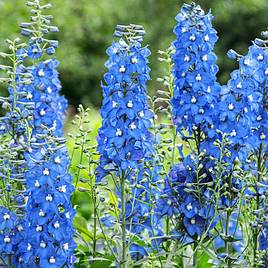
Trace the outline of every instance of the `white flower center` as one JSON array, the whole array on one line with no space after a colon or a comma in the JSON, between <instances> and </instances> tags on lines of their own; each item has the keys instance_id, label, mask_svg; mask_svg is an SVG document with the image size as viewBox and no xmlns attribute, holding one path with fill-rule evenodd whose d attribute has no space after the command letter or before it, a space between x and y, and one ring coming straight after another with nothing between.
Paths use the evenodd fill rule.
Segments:
<instances>
[{"instance_id":1,"label":"white flower center","mask_svg":"<svg viewBox=\"0 0 268 268\"><path fill-rule=\"evenodd\" d=\"M234 108L234 106L231 102L228 106L228 108L231 112Z\"/></svg>"},{"instance_id":2,"label":"white flower center","mask_svg":"<svg viewBox=\"0 0 268 268\"><path fill-rule=\"evenodd\" d=\"M195 104L197 101L196 97L194 96L192 96L191 101L191 103Z\"/></svg>"},{"instance_id":3,"label":"white flower center","mask_svg":"<svg viewBox=\"0 0 268 268\"><path fill-rule=\"evenodd\" d=\"M39 215L40 217L44 217L45 215L44 211L42 210L40 210Z\"/></svg>"},{"instance_id":4,"label":"white flower center","mask_svg":"<svg viewBox=\"0 0 268 268\"><path fill-rule=\"evenodd\" d=\"M191 203L189 203L186 207L188 211L191 211L192 209L193 208Z\"/></svg>"},{"instance_id":5,"label":"white flower center","mask_svg":"<svg viewBox=\"0 0 268 268\"><path fill-rule=\"evenodd\" d=\"M118 106L118 103L114 101L112 101L112 107L115 108Z\"/></svg>"},{"instance_id":6,"label":"white flower center","mask_svg":"<svg viewBox=\"0 0 268 268\"><path fill-rule=\"evenodd\" d=\"M40 69L38 72L38 75L41 77L43 77L45 74L43 70L44 69Z\"/></svg>"},{"instance_id":7,"label":"white flower center","mask_svg":"<svg viewBox=\"0 0 268 268\"><path fill-rule=\"evenodd\" d=\"M56 229L60 227L60 225L58 221L57 220L54 224L54 228L56 228Z\"/></svg>"},{"instance_id":8,"label":"white flower center","mask_svg":"<svg viewBox=\"0 0 268 268\"><path fill-rule=\"evenodd\" d=\"M250 64L250 60L248 59L244 59L244 63L245 65L249 65Z\"/></svg>"},{"instance_id":9,"label":"white flower center","mask_svg":"<svg viewBox=\"0 0 268 268\"><path fill-rule=\"evenodd\" d=\"M48 168L45 168L43 171L43 175L48 176L50 174Z\"/></svg>"},{"instance_id":10,"label":"white flower center","mask_svg":"<svg viewBox=\"0 0 268 268\"><path fill-rule=\"evenodd\" d=\"M208 59L208 55L203 55L202 58L203 61L207 61Z\"/></svg>"},{"instance_id":11,"label":"white flower center","mask_svg":"<svg viewBox=\"0 0 268 268\"><path fill-rule=\"evenodd\" d=\"M243 88L242 87L242 84L243 83L239 82L236 87L239 89Z\"/></svg>"},{"instance_id":12,"label":"white flower center","mask_svg":"<svg viewBox=\"0 0 268 268\"><path fill-rule=\"evenodd\" d=\"M4 220L9 220L10 219L10 215L6 213L5 213L3 217Z\"/></svg>"},{"instance_id":13,"label":"white flower center","mask_svg":"<svg viewBox=\"0 0 268 268\"><path fill-rule=\"evenodd\" d=\"M137 57L135 56L136 57L132 57L131 60L132 64L136 64L138 61Z\"/></svg>"},{"instance_id":14,"label":"white flower center","mask_svg":"<svg viewBox=\"0 0 268 268\"><path fill-rule=\"evenodd\" d=\"M264 57L263 56L262 54L259 54L257 58L258 61L262 61Z\"/></svg>"},{"instance_id":15,"label":"white flower center","mask_svg":"<svg viewBox=\"0 0 268 268\"><path fill-rule=\"evenodd\" d=\"M44 116L46 113L44 109L41 109L40 114L42 116Z\"/></svg>"},{"instance_id":16,"label":"white flower center","mask_svg":"<svg viewBox=\"0 0 268 268\"><path fill-rule=\"evenodd\" d=\"M46 197L46 201L51 202L53 199L54 198L50 195L52 194L48 194Z\"/></svg>"},{"instance_id":17,"label":"white flower center","mask_svg":"<svg viewBox=\"0 0 268 268\"><path fill-rule=\"evenodd\" d=\"M69 249L69 245L70 244L67 243L63 244L63 248L64 250L68 250Z\"/></svg>"},{"instance_id":18,"label":"white flower center","mask_svg":"<svg viewBox=\"0 0 268 268\"><path fill-rule=\"evenodd\" d=\"M52 255L49 260L50 265L51 264L55 264L56 262L56 260Z\"/></svg>"},{"instance_id":19,"label":"white flower center","mask_svg":"<svg viewBox=\"0 0 268 268\"><path fill-rule=\"evenodd\" d=\"M261 121L262 120L262 116L260 114L257 118L257 121Z\"/></svg>"},{"instance_id":20,"label":"white flower center","mask_svg":"<svg viewBox=\"0 0 268 268\"><path fill-rule=\"evenodd\" d=\"M119 129L117 129L115 134L117 135L115 136L122 136L122 132L121 129L117 128Z\"/></svg>"},{"instance_id":21,"label":"white flower center","mask_svg":"<svg viewBox=\"0 0 268 268\"><path fill-rule=\"evenodd\" d=\"M41 232L43 228L41 228L43 227L38 225L36 228L37 233L38 232Z\"/></svg>"},{"instance_id":22,"label":"white flower center","mask_svg":"<svg viewBox=\"0 0 268 268\"><path fill-rule=\"evenodd\" d=\"M204 40L207 42L210 40L208 34L204 37Z\"/></svg>"},{"instance_id":23,"label":"white flower center","mask_svg":"<svg viewBox=\"0 0 268 268\"><path fill-rule=\"evenodd\" d=\"M252 94L248 96L248 100L251 102L253 102L254 99L253 98Z\"/></svg>"},{"instance_id":24,"label":"white flower center","mask_svg":"<svg viewBox=\"0 0 268 268\"><path fill-rule=\"evenodd\" d=\"M46 248L47 245L46 244L44 241L41 241L40 246L42 248Z\"/></svg>"},{"instance_id":25,"label":"white flower center","mask_svg":"<svg viewBox=\"0 0 268 268\"><path fill-rule=\"evenodd\" d=\"M187 55L185 55L184 60L185 62L189 62L190 61L190 57Z\"/></svg>"},{"instance_id":26,"label":"white flower center","mask_svg":"<svg viewBox=\"0 0 268 268\"><path fill-rule=\"evenodd\" d=\"M136 126L134 122L132 122L129 126L130 129L132 130L136 129Z\"/></svg>"},{"instance_id":27,"label":"white flower center","mask_svg":"<svg viewBox=\"0 0 268 268\"><path fill-rule=\"evenodd\" d=\"M64 185L59 187L59 192L61 192L66 193L67 189L65 188L68 186Z\"/></svg>"},{"instance_id":28,"label":"white flower center","mask_svg":"<svg viewBox=\"0 0 268 268\"><path fill-rule=\"evenodd\" d=\"M124 73L126 70L124 66L122 65L119 70L120 73Z\"/></svg>"},{"instance_id":29,"label":"white flower center","mask_svg":"<svg viewBox=\"0 0 268 268\"><path fill-rule=\"evenodd\" d=\"M4 241L6 243L10 243L11 239L7 236L5 236Z\"/></svg>"},{"instance_id":30,"label":"white flower center","mask_svg":"<svg viewBox=\"0 0 268 268\"><path fill-rule=\"evenodd\" d=\"M208 86L207 91L209 93L211 93L211 88L212 87Z\"/></svg>"},{"instance_id":31,"label":"white flower center","mask_svg":"<svg viewBox=\"0 0 268 268\"><path fill-rule=\"evenodd\" d=\"M144 117L145 113L144 115L144 111L140 111L142 112L139 112L139 115L141 118Z\"/></svg>"},{"instance_id":32,"label":"white flower center","mask_svg":"<svg viewBox=\"0 0 268 268\"><path fill-rule=\"evenodd\" d=\"M35 187L38 188L40 187L40 184L38 180L36 180L35 183Z\"/></svg>"},{"instance_id":33,"label":"white flower center","mask_svg":"<svg viewBox=\"0 0 268 268\"><path fill-rule=\"evenodd\" d=\"M31 92L28 92L26 98L28 99L32 99L33 96L32 96Z\"/></svg>"},{"instance_id":34,"label":"white flower center","mask_svg":"<svg viewBox=\"0 0 268 268\"><path fill-rule=\"evenodd\" d=\"M47 88L47 92L49 93L52 93L52 90L50 86Z\"/></svg>"},{"instance_id":35,"label":"white flower center","mask_svg":"<svg viewBox=\"0 0 268 268\"><path fill-rule=\"evenodd\" d=\"M196 81L201 81L202 79L201 75L199 74L197 74L196 79L195 77Z\"/></svg>"},{"instance_id":36,"label":"white flower center","mask_svg":"<svg viewBox=\"0 0 268 268\"><path fill-rule=\"evenodd\" d=\"M268 75L268 68L266 68L265 71L265 75Z\"/></svg>"},{"instance_id":37,"label":"white flower center","mask_svg":"<svg viewBox=\"0 0 268 268\"><path fill-rule=\"evenodd\" d=\"M230 134L231 137L235 137L237 134L235 130L232 130Z\"/></svg>"},{"instance_id":38,"label":"white flower center","mask_svg":"<svg viewBox=\"0 0 268 268\"><path fill-rule=\"evenodd\" d=\"M127 104L128 109L129 108L132 108L133 106L133 102L131 101L130 100Z\"/></svg>"},{"instance_id":39,"label":"white flower center","mask_svg":"<svg viewBox=\"0 0 268 268\"><path fill-rule=\"evenodd\" d=\"M27 250L28 251L30 251L32 248L31 244L28 243Z\"/></svg>"},{"instance_id":40,"label":"white flower center","mask_svg":"<svg viewBox=\"0 0 268 268\"><path fill-rule=\"evenodd\" d=\"M190 41L195 41L196 40L196 36L193 34L189 37Z\"/></svg>"},{"instance_id":41,"label":"white flower center","mask_svg":"<svg viewBox=\"0 0 268 268\"><path fill-rule=\"evenodd\" d=\"M22 225L18 225L17 228L18 232L20 232L24 230L23 226Z\"/></svg>"},{"instance_id":42,"label":"white flower center","mask_svg":"<svg viewBox=\"0 0 268 268\"><path fill-rule=\"evenodd\" d=\"M169 206L170 204L171 206L172 202L169 198L167 202Z\"/></svg>"},{"instance_id":43,"label":"white flower center","mask_svg":"<svg viewBox=\"0 0 268 268\"><path fill-rule=\"evenodd\" d=\"M266 137L267 136L263 133L261 133L260 138L262 140L264 140Z\"/></svg>"},{"instance_id":44,"label":"white flower center","mask_svg":"<svg viewBox=\"0 0 268 268\"><path fill-rule=\"evenodd\" d=\"M204 114L204 109L202 108L199 109L199 114Z\"/></svg>"},{"instance_id":45,"label":"white flower center","mask_svg":"<svg viewBox=\"0 0 268 268\"><path fill-rule=\"evenodd\" d=\"M193 226L196 222L196 221L193 217L190 221L190 222Z\"/></svg>"},{"instance_id":46,"label":"white flower center","mask_svg":"<svg viewBox=\"0 0 268 268\"><path fill-rule=\"evenodd\" d=\"M60 164L61 162L61 160L59 156L57 156L54 160L54 161L56 164Z\"/></svg>"}]
</instances>

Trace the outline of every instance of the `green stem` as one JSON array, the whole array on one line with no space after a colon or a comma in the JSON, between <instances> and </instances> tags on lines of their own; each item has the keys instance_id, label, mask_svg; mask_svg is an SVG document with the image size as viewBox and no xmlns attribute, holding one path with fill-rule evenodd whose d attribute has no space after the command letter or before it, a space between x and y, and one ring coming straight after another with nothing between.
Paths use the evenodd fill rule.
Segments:
<instances>
[{"instance_id":1,"label":"green stem","mask_svg":"<svg viewBox=\"0 0 268 268\"><path fill-rule=\"evenodd\" d=\"M125 216L126 210L126 205L125 186L125 176L123 171L121 179L121 207L122 205L121 211L122 225L121 223L122 233L122 238L121 236L122 242L122 257L120 265L121 268L127 268L126 263L126 242L126 214Z\"/></svg>"},{"instance_id":2,"label":"green stem","mask_svg":"<svg viewBox=\"0 0 268 268\"><path fill-rule=\"evenodd\" d=\"M258 263L257 257L258 245L258 240L259 232L258 227L257 227L253 229L253 267L257 267ZM262 174L262 144L261 144L259 149L257 161L257 179L255 183L256 189L258 188L258 184L261 180ZM256 199L256 210L260 209L259 208L260 198L259 200L259 195L257 192Z\"/></svg>"}]
</instances>

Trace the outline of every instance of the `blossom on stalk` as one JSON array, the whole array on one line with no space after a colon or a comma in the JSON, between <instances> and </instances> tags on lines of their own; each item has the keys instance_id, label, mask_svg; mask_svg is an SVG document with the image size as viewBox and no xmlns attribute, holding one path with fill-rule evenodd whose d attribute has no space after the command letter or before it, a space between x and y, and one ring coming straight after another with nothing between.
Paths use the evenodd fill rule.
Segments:
<instances>
[{"instance_id":1,"label":"blossom on stalk","mask_svg":"<svg viewBox=\"0 0 268 268\"><path fill-rule=\"evenodd\" d=\"M210 13L206 14L199 6L194 3L190 5L185 4L176 18L178 23L174 30L177 38L173 44L175 52L172 56L173 63L174 87L173 98L171 99L173 119L174 124L183 140L189 142L194 139L193 152L187 156L182 155L182 163L173 167L168 175L165 179L165 186L160 199L160 206L159 210L179 219L179 224L176 228L180 236L191 241L209 233L215 224L215 210L213 202L213 194L211 190L214 184L211 159L209 158L210 152L210 147L217 136L215 122L215 109L219 97L220 87L216 80L216 74L218 70L216 63L216 56L213 52L214 46L218 38L215 30L212 26L212 16ZM164 207L168 208L167 212ZM162 212L161 216L165 216ZM182 236L185 232L186 236Z\"/></svg>"},{"instance_id":2,"label":"blossom on stalk","mask_svg":"<svg viewBox=\"0 0 268 268\"><path fill-rule=\"evenodd\" d=\"M154 222L152 214L152 198L155 192L150 192L153 183L157 178L157 169L151 170L150 165L155 164L153 158L154 152L154 146L153 137L149 130L151 126L151 121L154 115L149 106L146 88L146 83L150 78L149 74L148 59L150 52L149 48L141 46L142 36L137 36L136 32L140 34L145 30L139 26L131 25L129 26L118 26L114 35L120 39L113 43L107 50L109 58L105 65L109 69L104 78L105 84L102 85L103 91L103 104L100 112L102 117L102 124L97 138L98 144L98 151L100 155L99 165L96 170L97 181L100 182L107 176L114 174L116 178L124 179L123 183L130 189L126 203L126 224L128 229L135 234L140 235L147 229L153 237ZM128 38L124 31L129 30L133 35ZM120 187L117 191L119 198L123 191ZM132 249L137 249L139 245L132 245ZM122 210L122 199L118 207ZM143 256L144 250L139 252Z\"/></svg>"},{"instance_id":3,"label":"blossom on stalk","mask_svg":"<svg viewBox=\"0 0 268 268\"><path fill-rule=\"evenodd\" d=\"M63 135L63 126L64 114L67 107L67 102L65 98L60 95L61 85L57 69L59 62L54 58L49 57L54 54L57 45L57 41L45 39L44 34L49 32L54 32L55 27L42 20L39 25L43 29L49 29L46 31L35 28L35 24L28 23L20 25L23 29L22 33L30 36L28 47L25 51L28 65L26 69L31 76L31 81L21 89L25 93L23 96L23 102L33 103L34 107L32 118L29 122L32 129L29 139L29 149L25 151L24 156L27 161L27 170L24 175L26 182L27 192L26 220L27 224L23 236L23 240L19 245L19 249L14 256L14 261L18 267L49 267L53 268L66 266L73 267L73 252L76 246L73 240L74 230L72 222L75 212L71 205L70 198L74 188L72 185L72 178L68 171L69 165L69 161L68 154ZM37 20L41 18L43 9L38 0L30 5L38 10ZM25 70L22 68L21 73L23 74ZM52 20L49 16L47 20Z\"/></svg>"}]
</instances>

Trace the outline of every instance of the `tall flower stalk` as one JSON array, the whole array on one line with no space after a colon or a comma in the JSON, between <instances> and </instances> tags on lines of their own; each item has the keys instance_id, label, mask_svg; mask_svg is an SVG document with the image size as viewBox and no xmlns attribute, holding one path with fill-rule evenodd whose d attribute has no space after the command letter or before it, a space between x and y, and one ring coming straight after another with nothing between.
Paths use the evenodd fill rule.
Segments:
<instances>
[{"instance_id":1,"label":"tall flower stalk","mask_svg":"<svg viewBox=\"0 0 268 268\"><path fill-rule=\"evenodd\" d=\"M153 161L154 148L153 147L153 136L148 130L151 126L151 121L153 114L147 102L146 87L146 83L149 79L148 57L150 54L149 48L141 46L142 37L145 33L142 26L132 25L128 26L118 25L115 32L115 36L119 38L119 41L115 42L108 48L107 53L110 57L106 64L108 71L104 76L105 84L103 87L103 104L101 109L102 125L99 130L98 141L98 151L100 155L99 167L96 169L97 181L102 182L105 177L110 178L114 183L119 200L119 214L114 216L115 220L120 224L121 231L120 248L117 248L118 260L120 267L128 267L128 261L129 257L136 258L142 256L147 255L146 248L142 248L137 242L133 242L134 237L141 239L143 235L149 232L152 237L154 228L152 226L156 221L151 218L152 202L150 189L151 181L155 179L155 172L150 170L150 165Z\"/></svg>"},{"instance_id":2,"label":"tall flower stalk","mask_svg":"<svg viewBox=\"0 0 268 268\"><path fill-rule=\"evenodd\" d=\"M166 194L170 195L169 204L174 208L168 213L175 214L180 218L181 225L176 227L179 231L179 235L184 242L193 243L194 256L192 260L192 264L195 268L197 264L197 255L198 239L210 229L214 226L215 214L215 209L212 201L214 193L210 190L216 182L213 181L213 175L211 172L212 162L210 158L210 152L208 148L211 143L211 139L215 139L216 133L216 129L214 125L215 117L214 109L218 99L218 95L220 88L216 81L216 75L218 68L216 64L216 57L213 51L214 45L217 40L217 35L211 24L212 18L211 14L205 14L203 10L198 6L194 4L188 5L185 4L176 18L178 24L174 29L177 38L173 45L176 52L172 56L174 64L173 68L174 82L174 92L171 102L173 106L173 120L178 132L182 138L189 146L192 151L190 155L186 156L180 151L183 162L178 165L173 167L167 179L165 188ZM183 237L183 233L187 235Z\"/></svg>"},{"instance_id":3,"label":"tall flower stalk","mask_svg":"<svg viewBox=\"0 0 268 268\"><path fill-rule=\"evenodd\" d=\"M23 240L19 245L14 258L14 266L19 267L72 267L74 261L72 257L75 246L73 239L74 230L72 226L72 220L74 213L70 200L70 196L73 191L72 178L68 172L69 162L68 155L63 134L63 121L67 103L65 99L59 93L61 87L57 69L59 62L54 58L50 58L55 52L58 42L54 40L49 40L45 36L48 32L57 32L57 27L51 25L52 16L42 13L52 5L41 5L39 0L26 2L31 8L31 22L21 24L23 36L29 36L28 45L22 51L26 68L20 70L20 74L30 73L31 81L21 89L19 93L26 92L23 96L23 102L34 103L32 118L29 122L32 131L29 140L29 146L24 154L27 163L27 170L24 175L26 182L27 203L25 220L27 224L25 230Z\"/></svg>"},{"instance_id":4,"label":"tall flower stalk","mask_svg":"<svg viewBox=\"0 0 268 268\"><path fill-rule=\"evenodd\" d=\"M24 55L20 52L26 44L22 43L17 37L14 41L8 40L9 52L0 55L10 61L10 66L6 65L1 65L1 69L6 71L8 78L1 78L1 82L6 82L8 86L9 97L1 97L0 102L7 113L0 118L1 151L0 164L0 183L1 187L0 194L0 216L1 220L0 227L0 265L6 265L13 268L13 255L17 252L19 244L22 239L22 234L25 228L25 211L26 195L25 191L26 185L24 175L27 166L23 153L28 147L31 130L29 126L29 121L31 117L32 108L32 103L28 103L22 100L26 93L23 89L29 82L30 73L25 72L21 75L20 71L25 68L22 64L21 57Z\"/></svg>"}]
</instances>

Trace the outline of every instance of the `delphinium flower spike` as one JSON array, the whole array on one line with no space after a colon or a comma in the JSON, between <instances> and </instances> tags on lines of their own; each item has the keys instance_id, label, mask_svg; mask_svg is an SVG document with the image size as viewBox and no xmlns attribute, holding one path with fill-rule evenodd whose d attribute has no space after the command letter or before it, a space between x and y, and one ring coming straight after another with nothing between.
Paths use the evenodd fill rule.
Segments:
<instances>
[{"instance_id":1,"label":"delphinium flower spike","mask_svg":"<svg viewBox=\"0 0 268 268\"><path fill-rule=\"evenodd\" d=\"M158 235L152 231L157 232L157 228L154 229L154 220L151 216L152 202L150 199L150 183L155 180L155 172L150 170L148 163L154 159L153 136L148 130L151 126L151 120L154 116L147 102L146 87L146 83L149 79L148 57L150 53L149 49L141 45L142 38L145 33L142 26L134 25L125 26L120 25L116 27L115 36L120 39L114 43L107 50L110 59L105 63L108 70L104 77L105 83L103 86L103 104L101 109L102 123L97 140L100 159L98 168L96 169L97 181L102 182L105 177L109 177L114 181L119 199L119 215L116 217L120 224L121 228L121 248L116 251L121 253L119 263L120 267L127 267L128 250L130 250L130 255L133 257L147 254L144 248L130 241L136 235L141 238L142 234L147 230L151 236Z\"/></svg>"},{"instance_id":2,"label":"delphinium flower spike","mask_svg":"<svg viewBox=\"0 0 268 268\"><path fill-rule=\"evenodd\" d=\"M67 103L64 97L59 95L61 86L57 69L59 62L53 57L58 42L44 37L50 32L57 32L57 27L51 25L52 16L42 13L52 5L42 5L39 0L26 2L31 8L31 22L21 24L22 34L29 37L28 47L23 49L27 56L27 71L31 73L32 81L23 90L27 92L24 100L34 103L33 118L31 122L32 132L30 139L30 147L24 154L27 161L28 170L24 176L27 186L27 228L23 242L21 242L14 258L15 267L59 267L73 267L73 253L75 246L73 239L74 230L72 224L72 219L74 215L74 210L71 205L70 197L74 189L72 185L72 178L68 172L69 162L67 150L63 133L63 121Z\"/></svg>"},{"instance_id":3,"label":"delphinium flower spike","mask_svg":"<svg viewBox=\"0 0 268 268\"><path fill-rule=\"evenodd\" d=\"M248 224L252 228L249 228L250 231L247 251L247 259L252 267L266 267L265 264L268 260L268 252L267 215L268 211L267 200L268 191L267 172L267 152L268 130L266 120L268 113L267 91L268 71L268 61L266 41L258 38L253 43L249 48L247 55L240 57L239 72L243 75L244 79L241 89L243 89L249 100L249 112L246 113L251 115L249 126L252 130L245 145L252 151L245 167L250 173L247 177L245 195L245 199L247 206L243 211Z\"/></svg>"},{"instance_id":4,"label":"delphinium flower spike","mask_svg":"<svg viewBox=\"0 0 268 268\"><path fill-rule=\"evenodd\" d=\"M26 44L22 43L17 37L14 41L8 40L9 53L1 53L0 56L10 60L10 66L5 65L1 65L0 68L7 73L8 78L1 78L1 82L7 82L9 97L0 97L0 102L3 108L6 112L4 116L0 117L0 138L1 142L0 151L0 183L1 187L0 192L0 264L12 267L12 257L15 253L20 242L21 242L23 230L25 229L25 183L24 174L26 165L23 153L27 149L29 136L31 131L29 127L29 121L31 117L32 108L32 104L22 100L27 93L23 89L25 85L29 82L30 74L25 71L22 75L19 70L24 69L21 58L23 56L20 52Z\"/></svg>"},{"instance_id":5,"label":"delphinium flower spike","mask_svg":"<svg viewBox=\"0 0 268 268\"><path fill-rule=\"evenodd\" d=\"M214 120L214 107L217 102L217 98L220 88L216 81L216 75L218 68L216 64L216 57L212 50L217 39L217 35L211 24L212 14L205 14L203 10L198 6L194 4L188 5L185 4L176 18L178 24L174 29L177 39L173 44L175 52L172 56L174 64L173 70L174 80L174 90L171 102L173 106L173 120L178 132L184 141L188 143L193 152L189 155L185 157L181 147L179 152L183 162L173 166L165 181L165 186L160 204L160 210L163 217L174 217L178 220L173 233L184 243L194 242L204 235L206 236L208 232L214 225L215 215L214 204L211 202L213 193L208 189L213 189L214 182L210 173L211 161L208 156L209 152L202 151L201 145L209 138L212 138L217 134L213 124ZM196 253L192 264L196 266ZM196 252L197 243L194 248Z\"/></svg>"}]
</instances>

